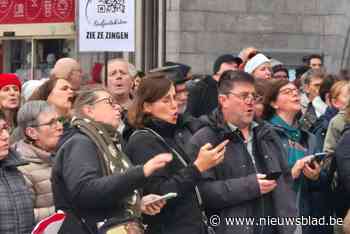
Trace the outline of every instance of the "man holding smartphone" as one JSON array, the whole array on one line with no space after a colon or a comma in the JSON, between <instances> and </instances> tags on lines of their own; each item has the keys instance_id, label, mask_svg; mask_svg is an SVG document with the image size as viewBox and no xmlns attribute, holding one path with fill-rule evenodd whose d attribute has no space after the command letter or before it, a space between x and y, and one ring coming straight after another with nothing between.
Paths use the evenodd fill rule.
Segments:
<instances>
[{"instance_id":1,"label":"man holding smartphone","mask_svg":"<svg viewBox=\"0 0 350 234\"><path fill-rule=\"evenodd\" d=\"M292 179L285 160L283 147L276 134L272 131L271 127L262 122L254 122L254 107L257 96L255 89L255 82L253 77L247 73L236 71L228 71L223 73L218 84L218 92L219 108L205 118L208 125L197 132L191 139L193 154L203 145L208 142L214 145L229 137L230 140L226 147L224 162L204 174L205 179L200 188L203 198L205 207L209 214L216 214L223 220L230 217L245 217L258 219L268 217L293 217L297 216L295 200L295 195L291 188ZM293 233L295 226L269 226L244 224L240 225L227 225L223 223L215 227L218 234L239 233Z\"/></svg>"}]
</instances>

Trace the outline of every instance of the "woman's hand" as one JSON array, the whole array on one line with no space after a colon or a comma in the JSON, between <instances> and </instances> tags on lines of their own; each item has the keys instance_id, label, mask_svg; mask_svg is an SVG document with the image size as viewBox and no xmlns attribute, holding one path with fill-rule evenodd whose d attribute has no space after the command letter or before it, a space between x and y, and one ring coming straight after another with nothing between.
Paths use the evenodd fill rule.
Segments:
<instances>
[{"instance_id":1,"label":"woman's hand","mask_svg":"<svg viewBox=\"0 0 350 234\"><path fill-rule=\"evenodd\" d=\"M197 167L200 172L206 171L222 162L224 158L225 148L226 144L230 141L226 140L224 141L214 148L212 146L210 143L208 143L201 147L196 159L193 164Z\"/></svg>"},{"instance_id":2,"label":"woman's hand","mask_svg":"<svg viewBox=\"0 0 350 234\"><path fill-rule=\"evenodd\" d=\"M311 167L309 162L305 163L304 169L303 170L303 174L309 179L315 181L319 179L321 168L319 164L315 161L313 162L314 168Z\"/></svg>"},{"instance_id":3,"label":"woman's hand","mask_svg":"<svg viewBox=\"0 0 350 234\"><path fill-rule=\"evenodd\" d=\"M155 215L159 213L166 203L166 201L165 200L161 200L154 202L150 202L157 199L161 197L161 196L153 194L150 194L143 197L142 196L141 203L141 209L142 213L149 215Z\"/></svg>"},{"instance_id":4,"label":"woman's hand","mask_svg":"<svg viewBox=\"0 0 350 234\"><path fill-rule=\"evenodd\" d=\"M164 167L164 166L172 160L172 154L168 153L163 153L155 156L148 161L147 161L143 167L145 177L149 177L152 174L157 170Z\"/></svg>"},{"instance_id":5,"label":"woman's hand","mask_svg":"<svg viewBox=\"0 0 350 234\"><path fill-rule=\"evenodd\" d=\"M304 168L305 164L311 160L312 156L307 156L309 157L305 157L296 161L296 162L292 168L291 172L293 179L297 179L300 175Z\"/></svg>"}]
</instances>

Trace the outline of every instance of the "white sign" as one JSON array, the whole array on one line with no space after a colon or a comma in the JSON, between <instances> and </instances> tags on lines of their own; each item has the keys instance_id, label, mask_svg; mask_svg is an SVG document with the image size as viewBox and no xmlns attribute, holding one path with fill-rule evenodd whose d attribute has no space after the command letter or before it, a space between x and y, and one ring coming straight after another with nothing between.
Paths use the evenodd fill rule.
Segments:
<instances>
[{"instance_id":1,"label":"white sign","mask_svg":"<svg viewBox=\"0 0 350 234\"><path fill-rule=\"evenodd\" d=\"M134 0L79 0L79 47L81 52L96 51L100 52L105 51L134 51L135 47L134 32L134 22L135 16Z\"/></svg>"}]
</instances>

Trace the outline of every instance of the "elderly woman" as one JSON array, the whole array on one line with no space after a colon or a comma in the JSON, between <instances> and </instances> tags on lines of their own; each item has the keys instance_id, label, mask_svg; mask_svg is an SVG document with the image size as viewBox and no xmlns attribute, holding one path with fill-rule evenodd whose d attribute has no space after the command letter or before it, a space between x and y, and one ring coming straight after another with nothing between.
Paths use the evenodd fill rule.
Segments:
<instances>
[{"instance_id":1,"label":"elderly woman","mask_svg":"<svg viewBox=\"0 0 350 234\"><path fill-rule=\"evenodd\" d=\"M53 198L50 179L51 175L52 164L50 154L54 152L58 141L63 131L62 123L59 122L58 118L59 116L54 107L43 101L31 101L24 104L20 109L18 113L18 124L25 137L24 139L14 144L13 149L17 151L22 158L29 162L29 165L26 165L19 168L24 175L28 184L33 192L35 202L34 207L35 221L37 222L50 215L54 212Z\"/></svg>"},{"instance_id":2,"label":"elderly woman","mask_svg":"<svg viewBox=\"0 0 350 234\"><path fill-rule=\"evenodd\" d=\"M0 107L3 112L5 115L6 121L9 126L10 130L11 133L14 128L15 128L17 124L16 121L16 117L18 109L20 105L20 99L21 83L19 79L16 74L0 74Z\"/></svg>"},{"instance_id":3,"label":"elderly woman","mask_svg":"<svg viewBox=\"0 0 350 234\"><path fill-rule=\"evenodd\" d=\"M300 96L299 92L295 85L287 80L275 80L265 95L264 104L263 118L272 124L276 132L279 136L288 155L287 159L294 182L293 188L297 194L297 204L300 216L315 216L320 217L323 208L322 197L315 193L321 190L322 185L326 185L326 181L325 174L321 173L320 165L316 162L311 162L311 154L318 152L317 143L315 136L303 130L298 127L298 115L301 111ZM313 233L314 230L309 226L303 226L303 233Z\"/></svg>"},{"instance_id":4,"label":"elderly woman","mask_svg":"<svg viewBox=\"0 0 350 234\"><path fill-rule=\"evenodd\" d=\"M72 104L74 97L74 92L71 84L67 80L60 78L51 78L41 85L32 95L29 99L29 101L35 100L39 100L46 101L55 108L59 116L65 119L70 119L71 115Z\"/></svg>"},{"instance_id":5,"label":"elderly woman","mask_svg":"<svg viewBox=\"0 0 350 234\"><path fill-rule=\"evenodd\" d=\"M271 79L272 77L272 68L271 61L264 55L260 53L250 59L246 64L244 68L244 71L254 76L254 78L259 79Z\"/></svg>"},{"instance_id":6,"label":"elderly woman","mask_svg":"<svg viewBox=\"0 0 350 234\"><path fill-rule=\"evenodd\" d=\"M22 159L21 160L15 152L9 149L9 127L5 120L5 116L3 112L0 111L0 192L0 234L26 234L30 233L34 224L33 203L30 191L26 185L23 177L17 167L26 164Z\"/></svg>"},{"instance_id":7,"label":"elderly woman","mask_svg":"<svg viewBox=\"0 0 350 234\"><path fill-rule=\"evenodd\" d=\"M161 154L152 158L143 165L133 166L126 155L118 149L119 139L116 135L116 129L119 123L117 117L120 113L112 96L105 88L97 87L81 91L74 102L74 116L69 134L62 140L55 157L52 175L54 201L57 209L63 210L68 214L59 233L97 233L97 228L105 228L112 222L112 231L118 230L127 233L128 229L133 229L137 233L143 233L139 220L141 211L151 215L158 213L165 203L163 200L146 205L147 200L151 200L160 196L154 195L143 197L141 201L138 189L142 189L153 172L165 166L171 159L171 154ZM118 229L115 225L125 222Z\"/></svg>"}]
</instances>

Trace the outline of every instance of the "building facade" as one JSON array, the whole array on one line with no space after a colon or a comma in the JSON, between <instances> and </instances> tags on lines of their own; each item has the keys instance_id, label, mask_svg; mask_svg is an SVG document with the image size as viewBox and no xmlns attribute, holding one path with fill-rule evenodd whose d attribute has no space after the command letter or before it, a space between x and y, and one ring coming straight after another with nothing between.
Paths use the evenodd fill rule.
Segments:
<instances>
[{"instance_id":1,"label":"building facade","mask_svg":"<svg viewBox=\"0 0 350 234\"><path fill-rule=\"evenodd\" d=\"M336 72L341 68L348 67L349 56L348 45L350 18L350 1L342 0L257 0L167 0L167 48L167 59L184 62L192 65L194 72L211 73L213 62L217 56L223 53L238 53L243 47L253 46L291 67L301 64L302 56L314 53L319 53L324 55L325 64L329 71Z\"/></svg>"}]
</instances>

